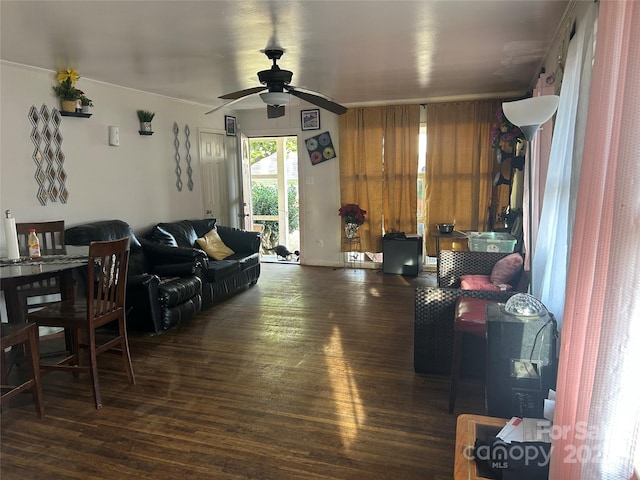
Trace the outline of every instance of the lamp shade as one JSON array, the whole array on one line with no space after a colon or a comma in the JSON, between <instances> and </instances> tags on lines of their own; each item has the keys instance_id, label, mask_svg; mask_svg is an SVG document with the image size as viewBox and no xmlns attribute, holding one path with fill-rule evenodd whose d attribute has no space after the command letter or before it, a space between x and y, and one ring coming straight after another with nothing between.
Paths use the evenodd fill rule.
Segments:
<instances>
[{"instance_id":1,"label":"lamp shade","mask_svg":"<svg viewBox=\"0 0 640 480\"><path fill-rule=\"evenodd\" d=\"M259 94L263 102L269 105L275 105L275 106L288 104L290 99L290 94L283 92L267 92Z\"/></svg>"},{"instance_id":2,"label":"lamp shade","mask_svg":"<svg viewBox=\"0 0 640 480\"><path fill-rule=\"evenodd\" d=\"M505 116L510 122L519 127L530 141L540 125L548 121L558 108L559 101L559 97L555 95L546 95L510 102L503 102L502 107Z\"/></svg>"}]
</instances>

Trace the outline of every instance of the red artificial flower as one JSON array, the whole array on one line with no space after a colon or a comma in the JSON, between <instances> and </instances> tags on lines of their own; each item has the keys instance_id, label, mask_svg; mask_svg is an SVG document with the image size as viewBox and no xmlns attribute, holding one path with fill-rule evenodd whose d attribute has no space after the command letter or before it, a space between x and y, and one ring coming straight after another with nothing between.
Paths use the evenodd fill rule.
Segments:
<instances>
[{"instance_id":1,"label":"red artificial flower","mask_svg":"<svg viewBox=\"0 0 640 480\"><path fill-rule=\"evenodd\" d=\"M343 217L346 223L354 223L359 225L365 222L365 216L367 211L362 209L356 204L346 204L339 209L339 216Z\"/></svg>"}]
</instances>

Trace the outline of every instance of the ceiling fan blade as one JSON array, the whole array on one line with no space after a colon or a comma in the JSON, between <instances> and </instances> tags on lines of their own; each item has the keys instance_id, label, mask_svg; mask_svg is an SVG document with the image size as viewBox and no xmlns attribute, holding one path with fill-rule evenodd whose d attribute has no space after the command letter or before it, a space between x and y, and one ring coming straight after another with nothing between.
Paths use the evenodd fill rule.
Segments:
<instances>
[{"instance_id":1,"label":"ceiling fan blade","mask_svg":"<svg viewBox=\"0 0 640 480\"><path fill-rule=\"evenodd\" d=\"M285 87L289 92L291 94L299 98L322 108L338 115L344 114L347 110L347 108L337 103L320 96L313 94L296 90L295 88L289 85Z\"/></svg>"},{"instance_id":2,"label":"ceiling fan blade","mask_svg":"<svg viewBox=\"0 0 640 480\"><path fill-rule=\"evenodd\" d=\"M271 119L273 118L277 118L281 117L285 115L285 106L283 105L276 106L272 105L267 105L267 118Z\"/></svg>"},{"instance_id":3,"label":"ceiling fan blade","mask_svg":"<svg viewBox=\"0 0 640 480\"><path fill-rule=\"evenodd\" d=\"M228 106L238 102L244 98L245 97L242 97L235 99L225 103L205 113L205 115L207 115L214 112L222 109Z\"/></svg>"},{"instance_id":4,"label":"ceiling fan blade","mask_svg":"<svg viewBox=\"0 0 640 480\"><path fill-rule=\"evenodd\" d=\"M254 87L226 94L218 97L218 98L223 99L237 99L242 98L249 95L260 92L268 88L265 86L261 86L257 87Z\"/></svg>"}]
</instances>

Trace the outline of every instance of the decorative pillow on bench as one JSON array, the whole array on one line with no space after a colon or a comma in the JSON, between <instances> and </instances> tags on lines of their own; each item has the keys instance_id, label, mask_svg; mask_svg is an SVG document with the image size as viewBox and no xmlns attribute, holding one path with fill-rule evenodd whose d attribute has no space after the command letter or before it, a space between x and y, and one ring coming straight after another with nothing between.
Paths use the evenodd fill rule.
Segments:
<instances>
[{"instance_id":1,"label":"decorative pillow on bench","mask_svg":"<svg viewBox=\"0 0 640 480\"><path fill-rule=\"evenodd\" d=\"M490 275L465 275L460 277L461 283L461 289L468 290L488 290L503 291L513 289L509 282L511 282L523 268L523 257L518 253L513 253L499 260L494 266Z\"/></svg>"},{"instance_id":2,"label":"decorative pillow on bench","mask_svg":"<svg viewBox=\"0 0 640 480\"><path fill-rule=\"evenodd\" d=\"M503 258L496 263L493 268L490 277L492 284L502 284L511 282L523 268L523 257L518 253L513 253Z\"/></svg>"},{"instance_id":3,"label":"decorative pillow on bench","mask_svg":"<svg viewBox=\"0 0 640 480\"><path fill-rule=\"evenodd\" d=\"M502 291L511 290L512 286L506 283L500 284L493 284L489 275L464 275L460 277L461 283L461 289L466 290L483 290Z\"/></svg>"}]
</instances>

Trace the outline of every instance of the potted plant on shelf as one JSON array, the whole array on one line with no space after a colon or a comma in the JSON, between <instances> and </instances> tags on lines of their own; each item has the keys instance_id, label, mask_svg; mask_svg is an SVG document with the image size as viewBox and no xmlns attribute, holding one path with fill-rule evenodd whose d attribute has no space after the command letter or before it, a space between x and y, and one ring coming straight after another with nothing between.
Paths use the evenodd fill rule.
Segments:
<instances>
[{"instance_id":1,"label":"potted plant on shelf","mask_svg":"<svg viewBox=\"0 0 640 480\"><path fill-rule=\"evenodd\" d=\"M140 134L144 134L148 132L148 134L152 133L152 127L151 123L156 113L145 110L137 110L137 115L140 122Z\"/></svg>"},{"instance_id":2,"label":"potted plant on shelf","mask_svg":"<svg viewBox=\"0 0 640 480\"><path fill-rule=\"evenodd\" d=\"M79 99L81 103L82 107L82 113L89 113L89 108L94 106L92 100L87 97L86 96L83 91L80 91L80 97Z\"/></svg>"},{"instance_id":3,"label":"potted plant on shelf","mask_svg":"<svg viewBox=\"0 0 640 480\"><path fill-rule=\"evenodd\" d=\"M79 100L81 96L81 91L75 88L75 83L80 77L76 71L71 69L64 70L60 70L57 75L58 85L54 86L53 89L56 95L61 101L61 109L65 112L75 112L77 100Z\"/></svg>"}]
</instances>

